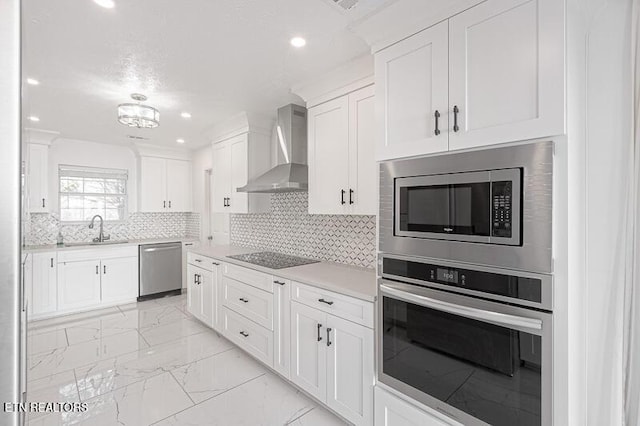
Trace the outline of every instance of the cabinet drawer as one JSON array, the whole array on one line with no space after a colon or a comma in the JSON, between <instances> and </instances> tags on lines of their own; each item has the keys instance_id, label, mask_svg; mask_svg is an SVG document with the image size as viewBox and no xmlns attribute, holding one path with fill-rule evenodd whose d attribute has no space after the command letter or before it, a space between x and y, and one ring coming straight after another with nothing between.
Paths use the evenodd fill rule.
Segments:
<instances>
[{"instance_id":1,"label":"cabinet drawer","mask_svg":"<svg viewBox=\"0 0 640 426\"><path fill-rule=\"evenodd\" d=\"M243 315L269 330L273 330L273 294L267 292L227 277L223 277L223 304L229 308Z\"/></svg>"},{"instance_id":2,"label":"cabinet drawer","mask_svg":"<svg viewBox=\"0 0 640 426\"><path fill-rule=\"evenodd\" d=\"M215 259L204 256L190 252L187 255L187 261L188 263L201 268L209 271L213 271L215 267L221 263Z\"/></svg>"},{"instance_id":3,"label":"cabinet drawer","mask_svg":"<svg viewBox=\"0 0 640 426\"><path fill-rule=\"evenodd\" d=\"M263 273L247 268L230 264L225 264L223 271L224 276L228 277L260 289L273 293L273 283L271 275Z\"/></svg>"},{"instance_id":4,"label":"cabinet drawer","mask_svg":"<svg viewBox=\"0 0 640 426\"><path fill-rule=\"evenodd\" d=\"M296 282L292 282L292 299L304 304L342 318L352 321L373 329L373 303L361 300L326 290Z\"/></svg>"},{"instance_id":5,"label":"cabinet drawer","mask_svg":"<svg viewBox=\"0 0 640 426\"><path fill-rule=\"evenodd\" d=\"M251 354L269 366L273 366L273 332L270 331L226 307L223 307L223 334L237 345Z\"/></svg>"}]
</instances>

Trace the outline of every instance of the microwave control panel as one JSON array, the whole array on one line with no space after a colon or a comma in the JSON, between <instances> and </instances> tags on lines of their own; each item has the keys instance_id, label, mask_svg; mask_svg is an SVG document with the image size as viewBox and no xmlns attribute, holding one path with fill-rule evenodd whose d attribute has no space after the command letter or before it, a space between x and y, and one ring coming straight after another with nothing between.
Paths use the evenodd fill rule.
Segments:
<instances>
[{"instance_id":1,"label":"microwave control panel","mask_svg":"<svg viewBox=\"0 0 640 426\"><path fill-rule=\"evenodd\" d=\"M498 182L492 182L491 194L492 192L492 230L491 235L497 237L504 237L511 238L512 234L512 181L496 181Z\"/></svg>"}]
</instances>

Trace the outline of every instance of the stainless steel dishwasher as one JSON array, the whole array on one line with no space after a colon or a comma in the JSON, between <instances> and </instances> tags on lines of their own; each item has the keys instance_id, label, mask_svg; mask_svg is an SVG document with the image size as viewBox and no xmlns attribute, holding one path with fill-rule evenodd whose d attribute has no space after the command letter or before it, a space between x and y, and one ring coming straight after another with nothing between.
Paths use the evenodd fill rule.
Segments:
<instances>
[{"instance_id":1,"label":"stainless steel dishwasher","mask_svg":"<svg viewBox=\"0 0 640 426\"><path fill-rule=\"evenodd\" d=\"M156 297L160 297L174 293L180 295L182 286L182 242L171 242L169 243L147 244L139 246L139 295L138 300L142 300Z\"/></svg>"}]
</instances>

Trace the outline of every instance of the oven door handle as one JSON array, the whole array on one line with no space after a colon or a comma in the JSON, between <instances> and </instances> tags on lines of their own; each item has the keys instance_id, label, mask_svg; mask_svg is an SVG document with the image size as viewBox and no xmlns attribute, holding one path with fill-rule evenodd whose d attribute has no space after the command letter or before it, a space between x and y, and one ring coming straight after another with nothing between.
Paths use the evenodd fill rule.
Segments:
<instances>
[{"instance_id":1,"label":"oven door handle","mask_svg":"<svg viewBox=\"0 0 640 426\"><path fill-rule=\"evenodd\" d=\"M518 327L523 329L538 330L542 330L542 321L538 319L511 315L474 308L451 303L416 294L409 293L405 291L397 289L385 284L381 284L380 289L385 293L395 298L422 306L464 317L507 327Z\"/></svg>"}]
</instances>

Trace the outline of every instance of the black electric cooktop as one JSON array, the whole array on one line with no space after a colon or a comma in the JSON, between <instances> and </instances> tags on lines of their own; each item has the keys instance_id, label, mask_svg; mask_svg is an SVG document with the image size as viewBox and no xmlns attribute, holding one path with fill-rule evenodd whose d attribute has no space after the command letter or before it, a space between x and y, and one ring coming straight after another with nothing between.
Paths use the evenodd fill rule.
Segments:
<instances>
[{"instance_id":1,"label":"black electric cooktop","mask_svg":"<svg viewBox=\"0 0 640 426\"><path fill-rule=\"evenodd\" d=\"M259 252L244 254L227 256L227 257L241 261L261 266L272 269L280 269L309 264L320 262L316 260L267 251L263 252Z\"/></svg>"}]
</instances>

